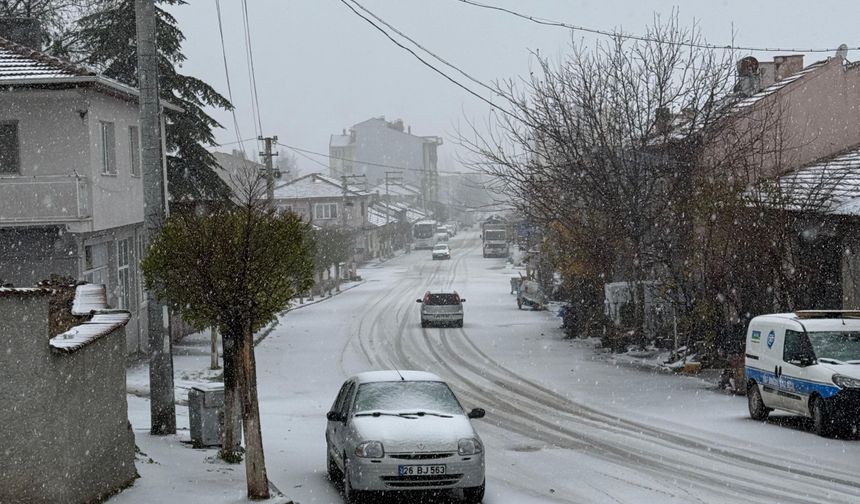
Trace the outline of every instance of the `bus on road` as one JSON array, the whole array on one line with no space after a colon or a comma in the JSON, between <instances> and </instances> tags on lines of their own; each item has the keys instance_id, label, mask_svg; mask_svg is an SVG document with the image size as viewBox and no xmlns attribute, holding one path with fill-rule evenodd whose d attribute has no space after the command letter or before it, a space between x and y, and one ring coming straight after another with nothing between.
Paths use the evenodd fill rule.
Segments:
<instances>
[{"instance_id":1,"label":"bus on road","mask_svg":"<svg viewBox=\"0 0 860 504\"><path fill-rule=\"evenodd\" d=\"M412 230L414 249L432 249L437 241L436 235L437 233L437 222L433 220L422 220L424 221L419 221L414 224Z\"/></svg>"}]
</instances>

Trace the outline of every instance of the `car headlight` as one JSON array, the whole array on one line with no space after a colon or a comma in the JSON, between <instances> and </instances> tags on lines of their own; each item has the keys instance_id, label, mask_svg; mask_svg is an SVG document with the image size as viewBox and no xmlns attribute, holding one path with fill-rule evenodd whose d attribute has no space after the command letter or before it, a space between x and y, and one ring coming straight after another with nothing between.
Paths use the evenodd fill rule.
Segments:
<instances>
[{"instance_id":1,"label":"car headlight","mask_svg":"<svg viewBox=\"0 0 860 504\"><path fill-rule=\"evenodd\" d=\"M459 440L458 445L458 455L473 455L482 452L482 448L481 444L477 439L471 438L465 438Z\"/></svg>"},{"instance_id":2,"label":"car headlight","mask_svg":"<svg viewBox=\"0 0 860 504\"><path fill-rule=\"evenodd\" d=\"M355 451L356 456L364 458L382 458L384 455L384 451L382 443L378 441L368 441L360 443L356 448Z\"/></svg>"},{"instance_id":3,"label":"car headlight","mask_svg":"<svg viewBox=\"0 0 860 504\"><path fill-rule=\"evenodd\" d=\"M860 388L860 379L850 377L843 375L837 374L832 375L832 380L839 388Z\"/></svg>"}]
</instances>

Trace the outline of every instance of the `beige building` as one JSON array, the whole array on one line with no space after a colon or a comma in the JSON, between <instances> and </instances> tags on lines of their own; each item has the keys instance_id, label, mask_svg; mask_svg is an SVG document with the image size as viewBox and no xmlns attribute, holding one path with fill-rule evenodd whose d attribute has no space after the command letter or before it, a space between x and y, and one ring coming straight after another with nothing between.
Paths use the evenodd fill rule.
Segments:
<instances>
[{"instance_id":1,"label":"beige building","mask_svg":"<svg viewBox=\"0 0 860 504\"><path fill-rule=\"evenodd\" d=\"M0 38L0 283L29 286L55 275L104 284L112 307L130 311L132 315L126 330L128 352L134 353L147 351L145 295L138 263L143 251L143 188L140 158L138 91L84 68Z\"/></svg>"}]
</instances>

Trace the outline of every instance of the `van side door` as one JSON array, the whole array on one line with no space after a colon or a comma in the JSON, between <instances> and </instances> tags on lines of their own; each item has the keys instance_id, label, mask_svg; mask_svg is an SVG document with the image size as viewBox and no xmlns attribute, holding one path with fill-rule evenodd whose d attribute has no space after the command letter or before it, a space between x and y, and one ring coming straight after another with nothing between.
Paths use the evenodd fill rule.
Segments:
<instances>
[{"instance_id":1,"label":"van side door","mask_svg":"<svg viewBox=\"0 0 860 504\"><path fill-rule=\"evenodd\" d=\"M782 358L783 354L785 328L774 324L763 327L761 337L762 341L760 357L760 365L763 372L761 388L762 392L762 398L768 407L779 409L785 408L780 391L780 379L783 362Z\"/></svg>"},{"instance_id":2,"label":"van side door","mask_svg":"<svg viewBox=\"0 0 860 504\"><path fill-rule=\"evenodd\" d=\"M809 367L815 363L815 354L806 332L787 329L785 333L783 352L782 372L780 378L780 392L781 400L788 410L804 415L809 415L808 400L813 387L809 379Z\"/></svg>"}]
</instances>

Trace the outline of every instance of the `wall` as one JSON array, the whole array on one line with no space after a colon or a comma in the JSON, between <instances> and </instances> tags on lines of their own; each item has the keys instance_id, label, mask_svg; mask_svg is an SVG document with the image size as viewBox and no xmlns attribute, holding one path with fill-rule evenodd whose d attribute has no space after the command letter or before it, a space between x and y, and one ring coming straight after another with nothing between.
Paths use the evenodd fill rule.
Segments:
<instances>
[{"instance_id":1,"label":"wall","mask_svg":"<svg viewBox=\"0 0 860 504\"><path fill-rule=\"evenodd\" d=\"M131 483L136 476L134 464L134 437L128 420L125 387L125 341L123 327L70 354L56 353L49 348L47 328L48 297L44 295L12 296L0 294L0 383L4 383L0 390L0 440L3 450L0 455L0 502L53 503L87 502L115 491Z\"/></svg>"},{"instance_id":2,"label":"wall","mask_svg":"<svg viewBox=\"0 0 860 504\"><path fill-rule=\"evenodd\" d=\"M425 159L425 140L418 136L412 135L387 126L386 120L380 119L371 119L358 124L353 127L356 132L356 140L354 154L355 159L393 166L406 168L403 174L404 181L422 188L422 175L427 171L436 171L435 162L429 165L429 157ZM385 172L394 169L377 166L357 164L356 172L367 174L367 183L372 186L385 182Z\"/></svg>"},{"instance_id":3,"label":"wall","mask_svg":"<svg viewBox=\"0 0 860 504\"><path fill-rule=\"evenodd\" d=\"M44 227L20 227L0 228L0 284L9 283L19 287L33 286L38 282L49 278L53 274L77 278L79 270L78 265L79 258L77 242L73 234L66 232L63 226L48 226Z\"/></svg>"}]
</instances>

